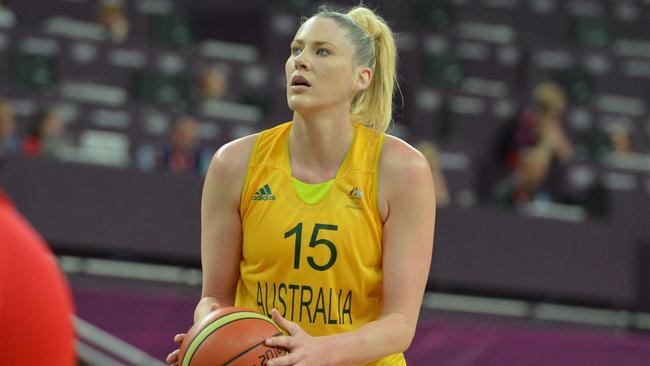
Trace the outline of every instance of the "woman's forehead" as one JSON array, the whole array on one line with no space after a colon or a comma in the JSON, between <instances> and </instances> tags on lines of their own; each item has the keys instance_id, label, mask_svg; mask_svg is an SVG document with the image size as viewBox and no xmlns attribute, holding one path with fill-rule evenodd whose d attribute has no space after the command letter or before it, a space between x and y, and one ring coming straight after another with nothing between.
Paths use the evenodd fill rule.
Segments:
<instances>
[{"instance_id":1,"label":"woman's forehead","mask_svg":"<svg viewBox=\"0 0 650 366\"><path fill-rule=\"evenodd\" d=\"M308 43L312 43L316 42L321 43L325 42L330 43L339 48L352 47L347 37L346 30L337 24L337 22L331 19L322 17L312 17L302 24L302 25L295 34L294 41Z\"/></svg>"}]
</instances>

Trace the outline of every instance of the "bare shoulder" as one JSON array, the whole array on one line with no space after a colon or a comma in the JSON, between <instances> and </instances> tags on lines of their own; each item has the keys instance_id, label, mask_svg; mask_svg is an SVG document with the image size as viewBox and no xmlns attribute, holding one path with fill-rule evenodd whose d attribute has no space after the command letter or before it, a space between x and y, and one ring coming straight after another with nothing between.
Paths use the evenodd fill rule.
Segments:
<instances>
[{"instance_id":1,"label":"bare shoulder","mask_svg":"<svg viewBox=\"0 0 650 366\"><path fill-rule=\"evenodd\" d=\"M242 187L246 173L248 164L255 141L259 134L253 134L237 139L225 144L217 150L213 157L205 179L204 190L204 195L208 194L211 196L217 195L229 202L234 206L238 205Z\"/></svg>"},{"instance_id":2,"label":"bare shoulder","mask_svg":"<svg viewBox=\"0 0 650 366\"><path fill-rule=\"evenodd\" d=\"M384 145L379 164L379 209L381 217L385 221L395 203L409 201L408 197L429 197L433 191L433 181L430 167L425 157L416 149L404 141L394 136L386 135Z\"/></svg>"},{"instance_id":3,"label":"bare shoulder","mask_svg":"<svg viewBox=\"0 0 650 366\"><path fill-rule=\"evenodd\" d=\"M251 134L229 142L225 144L217 150L213 157L213 162L219 165L223 165L225 169L229 167L235 168L241 166L246 166L248 162L255 141L259 134Z\"/></svg>"},{"instance_id":4,"label":"bare shoulder","mask_svg":"<svg viewBox=\"0 0 650 366\"><path fill-rule=\"evenodd\" d=\"M212 158L212 162L210 166L210 170L213 174L215 170L219 170L221 174L238 175L237 173L245 174L253 147L259 134L257 132L256 134L250 135L228 142L219 148Z\"/></svg>"}]
</instances>

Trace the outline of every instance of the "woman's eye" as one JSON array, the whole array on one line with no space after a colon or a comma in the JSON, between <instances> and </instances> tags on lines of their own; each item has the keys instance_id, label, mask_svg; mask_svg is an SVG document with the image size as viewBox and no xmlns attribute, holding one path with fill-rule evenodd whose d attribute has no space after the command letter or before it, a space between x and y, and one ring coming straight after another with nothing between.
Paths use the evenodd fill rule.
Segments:
<instances>
[{"instance_id":1,"label":"woman's eye","mask_svg":"<svg viewBox=\"0 0 650 366\"><path fill-rule=\"evenodd\" d=\"M302 50L298 47L292 47L291 50L292 55L298 55L301 51Z\"/></svg>"},{"instance_id":2,"label":"woman's eye","mask_svg":"<svg viewBox=\"0 0 650 366\"><path fill-rule=\"evenodd\" d=\"M317 54L320 56L326 56L330 54L330 51L326 49L322 48L320 48L319 50L318 48Z\"/></svg>"}]
</instances>

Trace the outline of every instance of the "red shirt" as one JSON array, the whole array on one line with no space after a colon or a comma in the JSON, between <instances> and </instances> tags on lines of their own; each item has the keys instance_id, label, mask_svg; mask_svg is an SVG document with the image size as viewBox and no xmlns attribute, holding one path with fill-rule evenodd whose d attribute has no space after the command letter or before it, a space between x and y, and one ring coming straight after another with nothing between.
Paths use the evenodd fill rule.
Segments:
<instances>
[{"instance_id":1,"label":"red shirt","mask_svg":"<svg viewBox=\"0 0 650 366\"><path fill-rule=\"evenodd\" d=\"M0 189L0 352L3 365L29 365L72 366L77 364L74 349L74 331L71 317L74 311L71 294L64 276L57 264L56 260L42 239L25 219L15 209L5 194Z\"/></svg>"},{"instance_id":2,"label":"red shirt","mask_svg":"<svg viewBox=\"0 0 650 366\"><path fill-rule=\"evenodd\" d=\"M23 155L28 156L35 156L40 155L41 151L41 144L42 146L41 140L37 138L32 136L28 136L23 140L22 147L22 151Z\"/></svg>"}]
</instances>

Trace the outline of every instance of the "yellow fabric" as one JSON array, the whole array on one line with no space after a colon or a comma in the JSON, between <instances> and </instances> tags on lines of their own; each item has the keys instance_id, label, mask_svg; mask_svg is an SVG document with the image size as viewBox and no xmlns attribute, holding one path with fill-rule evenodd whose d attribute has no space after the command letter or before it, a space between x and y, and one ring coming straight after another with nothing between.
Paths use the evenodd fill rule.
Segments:
<instances>
[{"instance_id":1,"label":"yellow fabric","mask_svg":"<svg viewBox=\"0 0 650 366\"><path fill-rule=\"evenodd\" d=\"M240 212L243 229L242 258L235 305L256 309L269 316L273 308L277 308L284 317L297 323L311 335L322 336L354 330L380 316L383 304L382 285L382 223L377 206L377 167L385 135L355 123L353 141L333 181L332 186L319 203L309 205L299 198L293 185L288 148L288 136L293 123L289 122L261 133L254 145L241 197ZM394 354L367 365L405 365L403 354Z\"/></svg>"},{"instance_id":2,"label":"yellow fabric","mask_svg":"<svg viewBox=\"0 0 650 366\"><path fill-rule=\"evenodd\" d=\"M319 203L327 194L331 188L334 182L334 179L324 182L315 184L311 184L303 182L297 179L292 177L292 183L297 195L303 202L311 205Z\"/></svg>"}]
</instances>

